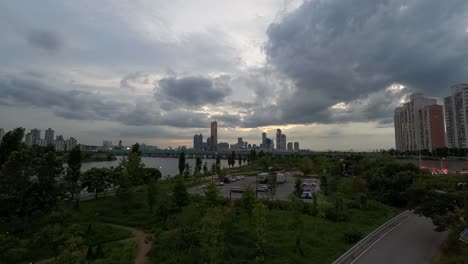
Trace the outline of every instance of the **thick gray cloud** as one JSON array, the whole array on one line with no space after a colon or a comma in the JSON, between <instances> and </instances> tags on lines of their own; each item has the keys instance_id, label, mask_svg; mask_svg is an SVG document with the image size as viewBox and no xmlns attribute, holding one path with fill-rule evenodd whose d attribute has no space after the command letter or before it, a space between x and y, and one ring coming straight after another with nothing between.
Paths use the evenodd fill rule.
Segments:
<instances>
[{"instance_id":1,"label":"thick gray cloud","mask_svg":"<svg viewBox=\"0 0 468 264\"><path fill-rule=\"evenodd\" d=\"M158 81L158 89L155 96L171 102L176 107L183 106L194 107L198 107L209 104L218 104L223 102L225 97L231 93L231 88L222 81L223 77L218 78L214 80L210 78L200 77L186 77L180 78L168 77Z\"/></svg>"},{"instance_id":2,"label":"thick gray cloud","mask_svg":"<svg viewBox=\"0 0 468 264\"><path fill-rule=\"evenodd\" d=\"M10 75L0 75L0 105L46 108L53 111L56 115L67 119L80 120L102 120L119 122L126 125L138 126L153 125L166 125L176 127L207 127L209 123L208 115L204 113L196 113L192 111L180 108L164 113L157 107L157 101L132 100L95 92L90 92L83 89L70 89L66 90L38 76L23 74L21 77Z\"/></svg>"},{"instance_id":3,"label":"thick gray cloud","mask_svg":"<svg viewBox=\"0 0 468 264\"><path fill-rule=\"evenodd\" d=\"M408 87L408 91L423 92L430 96L442 96L448 93L448 86L454 82L461 82L466 79L468 68L468 2L463 0L440 1L436 0L366 0L352 1L330 0L306 1L297 9L269 27L266 48L269 63L294 82L294 89L283 94L274 106L269 106L257 109L253 115L247 118L246 126L255 126L256 124L319 123L358 121L362 120L386 122L392 114L393 105L369 94L378 93L385 94L386 88L392 84L399 83ZM341 102L350 103L357 101L368 106L350 107L358 112L353 114L344 115L337 119L330 107ZM265 116L265 111L274 111L274 116Z\"/></svg>"}]
</instances>

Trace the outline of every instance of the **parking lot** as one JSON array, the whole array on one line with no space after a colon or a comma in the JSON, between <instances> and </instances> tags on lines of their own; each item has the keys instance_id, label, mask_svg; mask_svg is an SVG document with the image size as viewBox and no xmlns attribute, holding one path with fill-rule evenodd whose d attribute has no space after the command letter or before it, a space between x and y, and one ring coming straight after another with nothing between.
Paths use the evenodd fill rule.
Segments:
<instances>
[{"instance_id":1,"label":"parking lot","mask_svg":"<svg viewBox=\"0 0 468 264\"><path fill-rule=\"evenodd\" d=\"M243 194L239 192L231 192L231 189L236 190L244 190L250 186L254 190L256 190L256 176L244 176L244 179L229 183L225 183L223 186L219 186L220 191L223 196L229 198L240 198ZM281 184L277 184L276 192L273 199L278 200L288 200L289 195L294 192L295 177L287 176L285 182ZM205 190L202 186L197 186L190 188L190 192L194 194L203 194ZM258 192L258 198L269 198L271 193L267 192ZM304 201L310 202L312 199L304 199ZM264 184L258 183L259 186ZM318 190L319 182L316 190Z\"/></svg>"}]
</instances>

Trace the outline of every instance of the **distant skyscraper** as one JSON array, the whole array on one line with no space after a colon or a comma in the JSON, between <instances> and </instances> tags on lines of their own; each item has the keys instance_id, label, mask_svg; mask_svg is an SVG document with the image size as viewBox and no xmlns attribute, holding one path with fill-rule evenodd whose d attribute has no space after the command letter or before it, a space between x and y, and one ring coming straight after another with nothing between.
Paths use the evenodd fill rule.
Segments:
<instances>
[{"instance_id":1,"label":"distant skyscraper","mask_svg":"<svg viewBox=\"0 0 468 264\"><path fill-rule=\"evenodd\" d=\"M450 87L451 92L451 96L444 98L445 117L447 136L447 142L449 148L468 148L468 115L466 111L468 111L468 84L459 84Z\"/></svg>"},{"instance_id":2,"label":"distant skyscraper","mask_svg":"<svg viewBox=\"0 0 468 264\"><path fill-rule=\"evenodd\" d=\"M211 122L211 151L217 151L218 144L217 129L217 122L215 121L213 122ZM228 147L229 149L229 146Z\"/></svg>"},{"instance_id":3,"label":"distant skyscraper","mask_svg":"<svg viewBox=\"0 0 468 264\"><path fill-rule=\"evenodd\" d=\"M299 142L294 142L294 150L299 150Z\"/></svg>"},{"instance_id":4,"label":"distant skyscraper","mask_svg":"<svg viewBox=\"0 0 468 264\"><path fill-rule=\"evenodd\" d=\"M208 137L206 141L206 144L207 148L205 149L210 150L212 149L211 145L212 145L211 137Z\"/></svg>"},{"instance_id":5,"label":"distant skyscraper","mask_svg":"<svg viewBox=\"0 0 468 264\"><path fill-rule=\"evenodd\" d=\"M196 150L201 151L203 148L203 135L201 134L195 134L193 140L193 148Z\"/></svg>"},{"instance_id":6,"label":"distant skyscraper","mask_svg":"<svg viewBox=\"0 0 468 264\"><path fill-rule=\"evenodd\" d=\"M281 141L280 145L281 143L281 148L279 149L286 150L287 138L285 134L281 134L281 138L280 143Z\"/></svg>"},{"instance_id":7,"label":"distant skyscraper","mask_svg":"<svg viewBox=\"0 0 468 264\"><path fill-rule=\"evenodd\" d=\"M28 146L32 146L32 135L31 133L27 133L25 137L25 144Z\"/></svg>"},{"instance_id":8,"label":"distant skyscraper","mask_svg":"<svg viewBox=\"0 0 468 264\"><path fill-rule=\"evenodd\" d=\"M50 128L48 128L45 132L45 141L46 145L54 145L54 130L53 130Z\"/></svg>"},{"instance_id":9,"label":"distant skyscraper","mask_svg":"<svg viewBox=\"0 0 468 264\"><path fill-rule=\"evenodd\" d=\"M32 143L30 144L34 145L38 143L38 141L41 137L41 131L38 129L32 129L31 132L32 139Z\"/></svg>"},{"instance_id":10,"label":"distant skyscraper","mask_svg":"<svg viewBox=\"0 0 468 264\"><path fill-rule=\"evenodd\" d=\"M262 132L262 144L265 145L266 143L267 134L264 132Z\"/></svg>"},{"instance_id":11,"label":"distant skyscraper","mask_svg":"<svg viewBox=\"0 0 468 264\"><path fill-rule=\"evenodd\" d=\"M426 98L420 93L410 95L410 102L404 103L403 107L397 107L394 112L395 137L396 149L400 151L414 151L426 149L430 151L439 148L445 147L445 137L442 106L438 105L436 99L430 99Z\"/></svg>"},{"instance_id":12,"label":"distant skyscraper","mask_svg":"<svg viewBox=\"0 0 468 264\"><path fill-rule=\"evenodd\" d=\"M3 128L0 128L0 144L2 141L3 137L5 133Z\"/></svg>"},{"instance_id":13,"label":"distant skyscraper","mask_svg":"<svg viewBox=\"0 0 468 264\"><path fill-rule=\"evenodd\" d=\"M281 129L277 129L276 136L276 149L281 149L281 137L282 133Z\"/></svg>"},{"instance_id":14,"label":"distant skyscraper","mask_svg":"<svg viewBox=\"0 0 468 264\"><path fill-rule=\"evenodd\" d=\"M293 150L293 142L288 142L287 145L287 150Z\"/></svg>"}]
</instances>

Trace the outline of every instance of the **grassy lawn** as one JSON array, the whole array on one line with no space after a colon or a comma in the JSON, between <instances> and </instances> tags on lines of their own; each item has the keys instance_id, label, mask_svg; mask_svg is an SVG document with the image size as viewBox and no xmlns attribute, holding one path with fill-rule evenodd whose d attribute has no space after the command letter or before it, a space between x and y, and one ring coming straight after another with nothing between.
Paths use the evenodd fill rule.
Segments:
<instances>
[{"instance_id":1,"label":"grassy lawn","mask_svg":"<svg viewBox=\"0 0 468 264\"><path fill-rule=\"evenodd\" d=\"M344 233L352 228L366 235L399 213L399 210L385 206L381 206L366 210L350 209L346 212L349 217L348 221L340 223L330 221L318 216L302 215L304 224L302 235L302 249L305 254L301 255L295 252L294 221L290 211L273 209L266 212L266 257L264 263L275 263L279 264L290 263L331 263L353 245L344 239ZM225 232L223 263L255 263L256 247L255 219L250 219L244 213L235 213L232 220L233 225L227 228ZM185 263L202 263L201 258L203 254L198 247L187 250L177 249L177 247L156 246L150 256L153 263L177 263L177 261ZM171 241L181 241L179 237L170 235L181 231L176 228L164 232L164 238L160 243L167 243ZM176 261L173 256L178 257Z\"/></svg>"},{"instance_id":2,"label":"grassy lawn","mask_svg":"<svg viewBox=\"0 0 468 264\"><path fill-rule=\"evenodd\" d=\"M92 246L130 238L132 237L131 233L127 230L117 227L106 224L98 223L91 223L91 230L87 236L88 241L90 246ZM89 224L83 223L80 225L82 226L83 234L87 234Z\"/></svg>"},{"instance_id":3,"label":"grassy lawn","mask_svg":"<svg viewBox=\"0 0 468 264\"><path fill-rule=\"evenodd\" d=\"M88 263L92 264L128 264L133 263L136 256L137 250L137 245L136 241L132 240L125 240L123 241L118 241L110 243L103 245L103 252L105 257L97 259Z\"/></svg>"},{"instance_id":4,"label":"grassy lawn","mask_svg":"<svg viewBox=\"0 0 468 264\"><path fill-rule=\"evenodd\" d=\"M85 223L97 223L95 222L109 223L146 229L151 229L156 222L147 204L146 186L135 187L136 191L132 192L131 199L129 202L128 210L124 211L119 200L115 195L99 197L97 200L90 200L82 201L80 207L80 222ZM171 192L175 182L171 179L158 183L158 192L163 193L163 192L167 193ZM207 181L199 180L195 180L191 178L185 180L186 187L190 187L204 183Z\"/></svg>"}]
</instances>

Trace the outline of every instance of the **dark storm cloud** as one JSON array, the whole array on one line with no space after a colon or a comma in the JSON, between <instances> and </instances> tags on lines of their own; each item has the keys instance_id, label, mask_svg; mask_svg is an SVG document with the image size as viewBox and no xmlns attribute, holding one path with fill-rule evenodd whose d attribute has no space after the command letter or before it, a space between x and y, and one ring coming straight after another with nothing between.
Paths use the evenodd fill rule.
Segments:
<instances>
[{"instance_id":1,"label":"dark storm cloud","mask_svg":"<svg viewBox=\"0 0 468 264\"><path fill-rule=\"evenodd\" d=\"M282 95L275 105L258 108L252 116L246 118L246 127L258 124L319 123L358 121L377 121L386 123L392 114L394 98L389 102L376 95L386 93L386 88L393 83L400 83L408 87L408 91L425 93L429 96L442 96L448 93L448 86L454 82L465 82L468 71L468 2L464 0L450 0L446 1L432 0L363 0L353 1L331 0L304 1L301 6L278 22L270 25L266 47L268 62L294 82L294 89ZM337 114L329 108L340 102L351 104L344 114ZM271 111L271 115L266 115L265 111ZM346 113L354 109L355 113Z\"/></svg>"},{"instance_id":2,"label":"dark storm cloud","mask_svg":"<svg viewBox=\"0 0 468 264\"><path fill-rule=\"evenodd\" d=\"M158 81L159 91L158 89L155 96L159 99L166 100L178 106L199 107L208 104L218 104L223 102L225 97L227 97L231 92L231 88L224 84L222 80L216 79L213 80L209 78L201 77L186 77L180 78L168 77Z\"/></svg>"},{"instance_id":3,"label":"dark storm cloud","mask_svg":"<svg viewBox=\"0 0 468 264\"><path fill-rule=\"evenodd\" d=\"M205 127L209 125L208 115L204 113L198 113L181 108L166 112L161 112L155 101L127 100L120 100L105 94L76 89L68 90L64 90L62 86L59 88L45 80L38 79L34 76L26 77L24 73L21 78L16 76L6 75L0 75L0 105L9 105L44 108L51 110L58 116L68 119L79 120L102 120L119 122L131 126L162 125L185 128L190 127Z\"/></svg>"},{"instance_id":4,"label":"dark storm cloud","mask_svg":"<svg viewBox=\"0 0 468 264\"><path fill-rule=\"evenodd\" d=\"M62 44L62 42L59 36L55 33L49 31L37 30L30 30L27 35L27 39L30 45L37 48L43 49L49 51L56 51L60 49Z\"/></svg>"}]
</instances>

